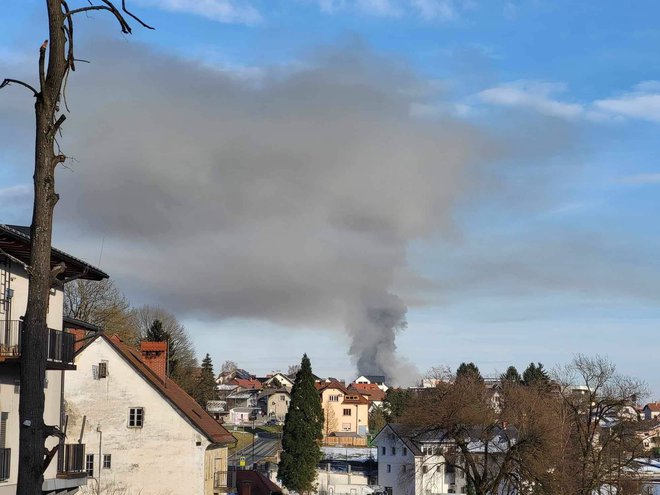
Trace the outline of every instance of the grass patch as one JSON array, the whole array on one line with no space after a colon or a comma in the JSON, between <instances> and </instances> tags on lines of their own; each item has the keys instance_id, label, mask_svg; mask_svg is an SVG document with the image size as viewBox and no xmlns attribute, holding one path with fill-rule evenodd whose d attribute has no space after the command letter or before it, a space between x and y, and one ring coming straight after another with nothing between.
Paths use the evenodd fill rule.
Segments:
<instances>
[{"instance_id":1,"label":"grass patch","mask_svg":"<svg viewBox=\"0 0 660 495\"><path fill-rule=\"evenodd\" d=\"M272 433L278 433L282 432L283 428L282 426L272 426L262 425L264 426L259 426L256 431L262 431Z\"/></svg>"},{"instance_id":2,"label":"grass patch","mask_svg":"<svg viewBox=\"0 0 660 495\"><path fill-rule=\"evenodd\" d=\"M235 447L229 449L229 455L233 454L233 453L242 449L252 444L253 439L253 435L251 433L240 431L231 431L230 429L230 433L237 439L237 443Z\"/></svg>"}]
</instances>

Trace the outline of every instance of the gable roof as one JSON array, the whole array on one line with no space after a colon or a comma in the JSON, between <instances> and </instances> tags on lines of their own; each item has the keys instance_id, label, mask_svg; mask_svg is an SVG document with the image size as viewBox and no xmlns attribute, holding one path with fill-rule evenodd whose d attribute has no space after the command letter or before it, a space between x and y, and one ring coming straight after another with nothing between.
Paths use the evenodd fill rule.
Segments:
<instances>
[{"instance_id":1,"label":"gable roof","mask_svg":"<svg viewBox=\"0 0 660 495\"><path fill-rule=\"evenodd\" d=\"M234 384L243 389L253 389L258 390L262 388L262 383L255 379L249 379L235 378L228 383L230 384Z\"/></svg>"},{"instance_id":2,"label":"gable roof","mask_svg":"<svg viewBox=\"0 0 660 495\"><path fill-rule=\"evenodd\" d=\"M359 391L352 389L348 389L346 394L343 399L342 404L365 405L369 405L369 400L364 397Z\"/></svg>"},{"instance_id":3,"label":"gable roof","mask_svg":"<svg viewBox=\"0 0 660 495\"><path fill-rule=\"evenodd\" d=\"M384 384L385 382L385 376L381 375L362 375L355 380L357 380L360 378L364 378L370 382L373 383L380 384Z\"/></svg>"},{"instance_id":4,"label":"gable roof","mask_svg":"<svg viewBox=\"0 0 660 495\"><path fill-rule=\"evenodd\" d=\"M109 337L105 334L100 334L95 338L102 338L129 363L134 370L140 375L174 407L192 423L196 429L214 443L228 444L236 442L235 438L211 416L190 396L170 378L161 378L142 361L139 351L123 343L119 337L115 335Z\"/></svg>"},{"instance_id":5,"label":"gable roof","mask_svg":"<svg viewBox=\"0 0 660 495\"><path fill-rule=\"evenodd\" d=\"M30 227L26 226L10 225L0 224L0 248L12 256L24 263L28 264L30 260L31 238ZM98 281L109 277L106 273L80 259L66 253L58 249L51 247L51 267L63 262L66 264L66 270L59 276L64 279L69 277L76 276L83 279Z\"/></svg>"},{"instance_id":6,"label":"gable roof","mask_svg":"<svg viewBox=\"0 0 660 495\"><path fill-rule=\"evenodd\" d=\"M315 382L315 386L320 394L327 389L336 389L341 391L345 394L349 393L345 386L339 382L335 380L328 382Z\"/></svg>"},{"instance_id":7,"label":"gable roof","mask_svg":"<svg viewBox=\"0 0 660 495\"><path fill-rule=\"evenodd\" d=\"M250 485L251 488L250 493L257 495L281 495L283 492L281 488L261 473L256 471L248 470L235 470L237 488L240 490L241 485L246 484Z\"/></svg>"},{"instance_id":8,"label":"gable roof","mask_svg":"<svg viewBox=\"0 0 660 495\"><path fill-rule=\"evenodd\" d=\"M377 384L373 383L366 384L360 383L354 383L350 385L350 389L355 389L359 393L364 396L371 401L382 401L386 398L386 393L379 388Z\"/></svg>"},{"instance_id":9,"label":"gable roof","mask_svg":"<svg viewBox=\"0 0 660 495\"><path fill-rule=\"evenodd\" d=\"M660 402L652 402L654 403L649 403L643 408L646 409L647 409L653 412L660 412Z\"/></svg>"},{"instance_id":10,"label":"gable roof","mask_svg":"<svg viewBox=\"0 0 660 495\"><path fill-rule=\"evenodd\" d=\"M424 454L421 450L412 440L407 434L404 429L400 424L392 423L388 423L373 437L372 443L375 443L378 438L385 432L390 432L400 439L406 446L414 456L421 456Z\"/></svg>"}]
</instances>

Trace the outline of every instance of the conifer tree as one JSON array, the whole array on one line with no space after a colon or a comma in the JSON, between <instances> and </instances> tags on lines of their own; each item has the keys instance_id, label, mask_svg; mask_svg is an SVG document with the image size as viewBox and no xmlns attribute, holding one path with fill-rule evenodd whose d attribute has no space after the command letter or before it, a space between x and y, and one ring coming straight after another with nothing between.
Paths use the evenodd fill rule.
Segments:
<instances>
[{"instance_id":1,"label":"conifer tree","mask_svg":"<svg viewBox=\"0 0 660 495\"><path fill-rule=\"evenodd\" d=\"M167 356L168 362L167 371L169 377L176 373L178 363L177 350L177 346L176 342L169 333L164 329L161 320L155 319L147 331L145 338L146 341L159 342L167 342L168 346L168 352Z\"/></svg>"},{"instance_id":2,"label":"conifer tree","mask_svg":"<svg viewBox=\"0 0 660 495\"><path fill-rule=\"evenodd\" d=\"M321 458L320 441L322 437L322 432L324 417L318 392L315 387L310 360L305 353L302 359L300 370L297 374L291 394L291 400L288 412L285 419L282 442L283 449L279 466L278 476L282 483L288 490L300 493L309 492L315 490L316 469Z\"/></svg>"},{"instance_id":3,"label":"conifer tree","mask_svg":"<svg viewBox=\"0 0 660 495\"><path fill-rule=\"evenodd\" d=\"M202 361L201 371L198 383L193 392L193 397L202 407L206 407L207 402L216 398L216 390L215 373L214 375L212 360L208 353Z\"/></svg>"},{"instance_id":4,"label":"conifer tree","mask_svg":"<svg viewBox=\"0 0 660 495\"><path fill-rule=\"evenodd\" d=\"M463 362L458 366L456 374L456 380L467 379L480 381L484 381L477 366L473 362L467 363Z\"/></svg>"},{"instance_id":5,"label":"conifer tree","mask_svg":"<svg viewBox=\"0 0 660 495\"><path fill-rule=\"evenodd\" d=\"M501 375L500 379L502 383L516 384L520 384L522 382L522 378L515 366L509 366L506 371L506 372Z\"/></svg>"},{"instance_id":6,"label":"conifer tree","mask_svg":"<svg viewBox=\"0 0 660 495\"><path fill-rule=\"evenodd\" d=\"M540 362L536 365L532 362L523 373L522 377L524 385L531 386L535 386L540 387L547 386L550 381L549 375Z\"/></svg>"}]
</instances>

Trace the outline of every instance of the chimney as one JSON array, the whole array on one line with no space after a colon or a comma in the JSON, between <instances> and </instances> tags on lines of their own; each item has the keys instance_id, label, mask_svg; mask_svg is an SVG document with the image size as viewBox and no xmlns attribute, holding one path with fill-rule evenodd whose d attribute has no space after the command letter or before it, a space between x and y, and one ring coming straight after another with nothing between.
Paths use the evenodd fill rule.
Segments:
<instances>
[{"instance_id":1,"label":"chimney","mask_svg":"<svg viewBox=\"0 0 660 495\"><path fill-rule=\"evenodd\" d=\"M143 341L140 345L141 357L142 361L163 381L167 375L167 357L168 347L167 342L155 342Z\"/></svg>"},{"instance_id":2,"label":"chimney","mask_svg":"<svg viewBox=\"0 0 660 495\"><path fill-rule=\"evenodd\" d=\"M85 343L84 339L87 335L87 331L81 328L67 327L65 330L66 332L74 335L74 352L77 352Z\"/></svg>"}]
</instances>

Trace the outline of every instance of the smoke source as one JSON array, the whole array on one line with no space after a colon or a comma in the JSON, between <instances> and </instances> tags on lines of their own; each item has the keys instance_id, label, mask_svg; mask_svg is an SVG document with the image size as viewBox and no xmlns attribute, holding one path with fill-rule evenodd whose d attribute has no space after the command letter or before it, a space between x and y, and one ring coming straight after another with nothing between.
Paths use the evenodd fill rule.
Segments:
<instances>
[{"instance_id":1,"label":"smoke source","mask_svg":"<svg viewBox=\"0 0 660 495\"><path fill-rule=\"evenodd\" d=\"M440 112L431 119L417 119L414 109L443 107L433 86L357 44L317 51L292 69L223 70L158 54L139 45L96 41L85 55L96 62L69 80L69 107L73 110L64 130L63 148L75 158L59 176L58 231L82 246L86 239L106 238L102 264L133 300L158 303L181 316L215 321L230 318L266 320L291 327L346 328L352 340L350 353L361 373L382 374L400 382L411 369L397 357L395 338L405 327L406 304L426 282L406 265L406 250L409 242L436 232L447 225L453 205L475 167L489 159L481 132ZM0 106L0 122L30 136L32 130L29 100L25 105ZM0 144L9 149L16 145L0 135ZM0 105L10 105L12 98L1 98Z\"/></svg>"}]
</instances>

